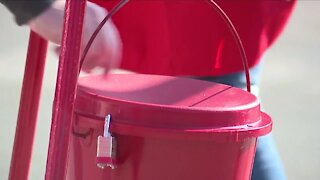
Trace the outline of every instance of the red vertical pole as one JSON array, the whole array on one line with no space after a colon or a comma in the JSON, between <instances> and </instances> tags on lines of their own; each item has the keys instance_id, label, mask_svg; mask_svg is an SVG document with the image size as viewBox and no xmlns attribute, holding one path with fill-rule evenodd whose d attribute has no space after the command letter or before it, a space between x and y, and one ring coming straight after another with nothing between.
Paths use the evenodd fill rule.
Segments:
<instances>
[{"instance_id":1,"label":"red vertical pole","mask_svg":"<svg viewBox=\"0 0 320 180\"><path fill-rule=\"evenodd\" d=\"M59 63L56 88L52 122L50 136L48 156L45 180L64 180L66 177L67 164L68 156L69 138L71 131L72 120L76 88L79 72L79 63L81 43L84 17L86 0L66 0L65 19L63 32L61 53Z\"/></svg>"},{"instance_id":2,"label":"red vertical pole","mask_svg":"<svg viewBox=\"0 0 320 180\"><path fill-rule=\"evenodd\" d=\"M38 111L41 93L42 85L45 63L47 48L47 41L43 39L33 32L30 33L29 45L28 49L21 95L16 131L13 149L10 169L9 176L9 180L27 180L29 176L32 154L35 134L36 130L37 122Z\"/></svg>"}]
</instances>

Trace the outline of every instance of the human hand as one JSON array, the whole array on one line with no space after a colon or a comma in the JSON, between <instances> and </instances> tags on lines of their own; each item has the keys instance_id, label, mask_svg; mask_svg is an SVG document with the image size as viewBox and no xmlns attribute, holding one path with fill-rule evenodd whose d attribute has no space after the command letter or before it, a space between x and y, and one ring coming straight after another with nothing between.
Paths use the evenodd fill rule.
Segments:
<instances>
[{"instance_id":1,"label":"human hand","mask_svg":"<svg viewBox=\"0 0 320 180\"><path fill-rule=\"evenodd\" d=\"M111 20L107 20L109 21L104 25L100 31L92 44L84 62L82 68L82 70L86 72L90 72L96 67L102 67L107 73L110 69L115 68L119 65L121 57L122 49L122 45L119 33ZM50 8L40 15L32 20L28 23L31 29L48 40L59 45L61 44L61 40L63 27L65 1L56 1ZM87 2L85 19L84 20L84 24L82 46L82 52L94 31L99 24L105 17L107 15L107 11L103 8L93 3ZM58 53L61 51L57 50L56 52Z\"/></svg>"}]
</instances>

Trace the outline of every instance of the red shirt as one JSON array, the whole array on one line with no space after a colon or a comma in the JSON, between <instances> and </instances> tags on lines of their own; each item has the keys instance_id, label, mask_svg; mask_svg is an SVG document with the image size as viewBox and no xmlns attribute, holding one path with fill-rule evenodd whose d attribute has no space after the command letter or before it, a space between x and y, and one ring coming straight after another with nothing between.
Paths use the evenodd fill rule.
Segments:
<instances>
[{"instance_id":1,"label":"red shirt","mask_svg":"<svg viewBox=\"0 0 320 180\"><path fill-rule=\"evenodd\" d=\"M240 71L243 69L238 48L228 27L215 10L204 0L131 0L124 8L114 15L113 20L120 32L123 41L124 49L121 67L125 69L141 73L153 74L172 75L211 76L223 75ZM247 54L249 66L251 67L259 63L261 57L268 47L274 42L281 32L285 25L295 5L296 0L244 0L240 1L232 0L217 0L216 2L223 8L233 22L239 33L244 45ZM92 0L110 10L119 1L109 0Z\"/></svg>"}]
</instances>

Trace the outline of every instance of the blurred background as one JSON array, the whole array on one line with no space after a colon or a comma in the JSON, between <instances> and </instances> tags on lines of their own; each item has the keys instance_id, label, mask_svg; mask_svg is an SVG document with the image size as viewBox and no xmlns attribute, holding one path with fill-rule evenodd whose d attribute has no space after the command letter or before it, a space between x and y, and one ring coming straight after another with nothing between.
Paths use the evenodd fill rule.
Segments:
<instances>
[{"instance_id":1,"label":"blurred background","mask_svg":"<svg viewBox=\"0 0 320 180\"><path fill-rule=\"evenodd\" d=\"M265 111L272 115L274 120L274 128L273 133L290 180L315 180L320 179L320 130L320 120L319 116L320 108L320 41L320 1L300 0L288 26L278 42L271 48L266 57L261 89L262 100ZM28 27L18 27L14 22L10 14L4 7L0 5L0 111L0 154L0 179L7 179L15 130L23 73L29 33ZM39 119L33 162L30 179L41 180L44 176L51 118L51 113L57 68L57 59L51 50L47 62Z\"/></svg>"}]
</instances>

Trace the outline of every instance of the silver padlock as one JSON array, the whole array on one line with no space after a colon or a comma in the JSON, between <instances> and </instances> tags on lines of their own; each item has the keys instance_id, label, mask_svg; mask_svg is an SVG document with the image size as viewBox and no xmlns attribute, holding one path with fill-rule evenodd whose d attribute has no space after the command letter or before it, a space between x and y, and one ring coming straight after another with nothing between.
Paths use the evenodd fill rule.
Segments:
<instances>
[{"instance_id":1,"label":"silver padlock","mask_svg":"<svg viewBox=\"0 0 320 180\"><path fill-rule=\"evenodd\" d=\"M110 126L111 116L110 114L106 116L104 124L104 129L103 136L98 136L97 147L97 154L96 158L97 164L98 167L104 169L105 167L109 167L113 169L115 169L116 165L116 143L115 138L111 135L110 130Z\"/></svg>"}]
</instances>

